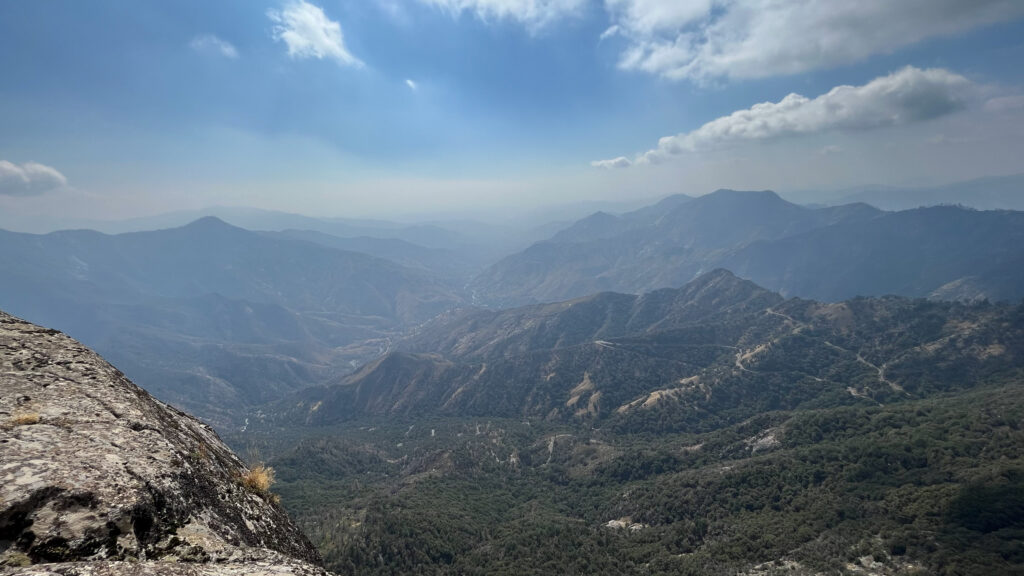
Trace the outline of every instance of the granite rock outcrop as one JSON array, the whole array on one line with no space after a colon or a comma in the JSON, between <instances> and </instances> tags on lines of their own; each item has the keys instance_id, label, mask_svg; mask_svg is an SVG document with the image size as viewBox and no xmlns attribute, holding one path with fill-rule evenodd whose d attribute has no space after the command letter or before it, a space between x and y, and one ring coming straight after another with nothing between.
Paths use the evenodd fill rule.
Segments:
<instances>
[{"instance_id":1,"label":"granite rock outcrop","mask_svg":"<svg viewBox=\"0 0 1024 576\"><path fill-rule=\"evenodd\" d=\"M202 422L152 397L91 350L58 331L43 328L0 312L0 572L22 574L106 575L111 574L324 574L318 552L288 517L271 492L248 480L253 472Z\"/></svg>"}]
</instances>

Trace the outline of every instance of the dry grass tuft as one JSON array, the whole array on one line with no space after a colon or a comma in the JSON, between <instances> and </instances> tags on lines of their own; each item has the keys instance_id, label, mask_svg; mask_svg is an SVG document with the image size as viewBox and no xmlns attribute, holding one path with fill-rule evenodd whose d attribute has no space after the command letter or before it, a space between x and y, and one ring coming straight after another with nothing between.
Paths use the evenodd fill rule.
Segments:
<instances>
[{"instance_id":1,"label":"dry grass tuft","mask_svg":"<svg viewBox=\"0 0 1024 576\"><path fill-rule=\"evenodd\" d=\"M21 413L14 416L11 422L12 426L21 426L38 424L41 419L40 415L37 413Z\"/></svg>"},{"instance_id":2,"label":"dry grass tuft","mask_svg":"<svg viewBox=\"0 0 1024 576\"><path fill-rule=\"evenodd\" d=\"M241 477L241 484L247 489L255 493L266 496L270 495L270 489L275 480L275 472L272 468L263 464L257 464L250 467Z\"/></svg>"}]
</instances>

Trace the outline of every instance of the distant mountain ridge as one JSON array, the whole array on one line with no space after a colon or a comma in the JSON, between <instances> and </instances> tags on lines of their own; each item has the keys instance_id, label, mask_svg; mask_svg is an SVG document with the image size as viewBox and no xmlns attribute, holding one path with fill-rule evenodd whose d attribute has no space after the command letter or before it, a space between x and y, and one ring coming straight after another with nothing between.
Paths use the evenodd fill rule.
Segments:
<instances>
[{"instance_id":1,"label":"distant mountain ridge","mask_svg":"<svg viewBox=\"0 0 1024 576\"><path fill-rule=\"evenodd\" d=\"M290 229L277 232L263 232L264 235L304 241L346 251L361 253L388 260L409 268L423 270L453 278L469 278L477 268L472 262L467 261L464 255L449 249L429 248L395 238L380 238L368 236L342 237L311 230L298 230Z\"/></svg>"},{"instance_id":2,"label":"distant mountain ridge","mask_svg":"<svg viewBox=\"0 0 1024 576\"><path fill-rule=\"evenodd\" d=\"M74 282L75 291L121 303L133 303L150 296L181 298L216 293L229 297L283 305L296 310L317 310L330 313L373 315L405 321L425 320L443 309L456 299L433 278L385 260L359 253L334 249L296 240L271 238L229 225L210 216L180 228L110 236L88 231L66 231L40 236L2 232L3 258L12 276L21 278L25 267L46 275L53 283ZM433 293L421 302L399 297L401 291L414 288L424 294ZM442 304L430 304L435 296L442 300ZM33 282L35 277L24 276L27 282Z\"/></svg>"},{"instance_id":3,"label":"distant mountain ridge","mask_svg":"<svg viewBox=\"0 0 1024 576\"><path fill-rule=\"evenodd\" d=\"M464 360L503 357L540 350L570 347L600 339L636 336L669 330L714 317L724 317L759 311L782 301L782 297L745 280L739 279L726 270L719 269L706 274L678 289L664 289L638 296L608 292L563 302L497 311L481 309L461 309L440 316L422 326L412 335L396 343L395 348L412 352L433 353Z\"/></svg>"},{"instance_id":4,"label":"distant mountain ridge","mask_svg":"<svg viewBox=\"0 0 1024 576\"><path fill-rule=\"evenodd\" d=\"M455 288L427 271L408 268L381 258L283 237L272 237L232 226L210 216L180 228L111 236L89 231L65 231L42 235L0 232L0 267L5 273L0 288L0 307L32 320L65 330L97 349L157 395L215 420L220 412L270 400L281 393L326 379L349 367L346 358L361 362L374 356L390 334L406 326L422 322L462 301Z\"/></svg>"},{"instance_id":5,"label":"distant mountain ridge","mask_svg":"<svg viewBox=\"0 0 1024 576\"><path fill-rule=\"evenodd\" d=\"M1024 278L1000 275L997 271L1015 271L1024 255L1024 212L1006 211L978 211L951 206L938 206L883 214L873 219L838 224L771 242L758 242L737 250L722 260L721 264L763 285L779 289L785 294L825 300L838 300L860 295L895 294L916 297L942 297L945 286L974 278L973 287L948 295L960 299L1018 300L1024 296Z\"/></svg>"},{"instance_id":6,"label":"distant mountain ridge","mask_svg":"<svg viewBox=\"0 0 1024 576\"><path fill-rule=\"evenodd\" d=\"M681 285L705 271L723 267L782 294L834 301L861 295L895 294L913 297L954 293L942 287L971 277L970 289L956 292L966 298L1016 299L1024 296L1024 284L993 272L1024 256L1024 212L981 212L963 208L943 207L888 213L863 203L813 208L790 204L771 191L751 192L721 190L695 199L673 197L671 201L619 216L599 213L581 220L550 238L493 264L470 283L478 302L501 307L568 299L600 291L639 293Z\"/></svg>"},{"instance_id":7,"label":"distant mountain ridge","mask_svg":"<svg viewBox=\"0 0 1024 576\"><path fill-rule=\"evenodd\" d=\"M503 212L496 214L502 224L453 218L438 220L405 222L369 219L317 216L239 206L215 206L194 210L185 210L122 220L103 220L81 219L66 216L23 223L4 219L0 213L0 226L23 232L55 231L88 229L110 234L153 231L182 227L204 218L213 217L247 230L288 235L337 248L348 249L380 256L406 264L426 251L445 254L444 273L456 272L464 281L499 257L522 248L555 232L571 220L566 214L578 215L588 205L615 207L636 205L636 200L628 203L585 203L573 209L555 210L548 216L546 209L505 223ZM341 247L338 241L350 241L360 247Z\"/></svg>"},{"instance_id":8,"label":"distant mountain ridge","mask_svg":"<svg viewBox=\"0 0 1024 576\"><path fill-rule=\"evenodd\" d=\"M981 210L1024 210L1024 174L986 177L936 186L903 188L880 186L826 193L815 191L785 193L786 198L797 202L821 204L843 204L855 202L863 202L884 210L903 210L942 205L961 205Z\"/></svg>"},{"instance_id":9,"label":"distant mountain ridge","mask_svg":"<svg viewBox=\"0 0 1024 576\"><path fill-rule=\"evenodd\" d=\"M185 210L123 220L86 220L78 225L110 234L121 234L133 232L145 232L183 227L198 220L212 217L245 229L256 231L310 230L346 238L364 236L379 238L393 238L430 247L446 246L463 241L456 233L437 226L426 224L407 224L377 220L348 218L318 218L294 213L243 207L215 206L198 210Z\"/></svg>"},{"instance_id":10,"label":"distant mountain ridge","mask_svg":"<svg viewBox=\"0 0 1024 576\"><path fill-rule=\"evenodd\" d=\"M692 197L681 194L677 194L665 198L652 205L643 207L638 209L618 216L605 212L597 212L580 220L555 234L550 240L558 242L579 242L609 238L636 228L641 228L650 224L679 205L692 201Z\"/></svg>"}]
</instances>

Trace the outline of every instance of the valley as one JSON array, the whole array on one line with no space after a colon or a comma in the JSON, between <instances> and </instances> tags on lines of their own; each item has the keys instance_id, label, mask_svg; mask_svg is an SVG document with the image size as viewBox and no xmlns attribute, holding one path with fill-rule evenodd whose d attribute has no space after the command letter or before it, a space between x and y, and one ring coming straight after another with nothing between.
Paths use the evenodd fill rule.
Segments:
<instances>
[{"instance_id":1,"label":"valley","mask_svg":"<svg viewBox=\"0 0 1024 576\"><path fill-rule=\"evenodd\" d=\"M395 238L345 237L314 231L252 232L210 217L176 229L109 236L83 230L37 235L4 233L0 259L11 273L0 291L0 306L47 321L90 344L154 394L213 423L237 452L274 468L281 501L336 573L428 574L700 574L1005 572L1022 563L1015 495L1024 473L1020 387L1024 379L1024 308L1014 301L1024 289L1004 263L1018 258L1019 213L942 208L890 213L863 206L811 209L786 203L770 192L720 191L702 198L676 196L623 215L594 214L491 266ZM540 302L512 307L484 287L507 262L568 245L571 265L551 263ZM920 239L976 230L955 256ZM788 287L785 295L734 273L720 263ZM597 291L565 300L544 298L621 284L638 292ZM736 221L736 227L699 227L703 221ZM892 262L872 264L883 245ZM855 251L862 265L829 250ZM844 263L834 279L823 262Z\"/></svg>"},{"instance_id":2,"label":"valley","mask_svg":"<svg viewBox=\"0 0 1024 576\"><path fill-rule=\"evenodd\" d=\"M782 297L719 270L680 288L637 297L617 294L503 311L464 312L428 322L393 353L329 387L307 389L260 411L245 435L229 435L229 441L259 452L281 472L283 500L336 571L368 570L376 574L431 573L758 574L868 571L875 574L1009 572L1021 561L1014 542L1021 530L1018 492L1022 481L1024 309L1017 305L942 303L888 297L827 304Z\"/></svg>"},{"instance_id":3,"label":"valley","mask_svg":"<svg viewBox=\"0 0 1024 576\"><path fill-rule=\"evenodd\" d=\"M0 308L69 332L95 348L160 397L198 414L225 429L240 426L247 411L307 387L336 383L391 352L438 353L476 361L495 360L484 380L524 367L510 365L507 354L604 341L606 353L629 356L630 345L614 338L637 337L689 319L715 301L714 294L687 304L693 311L671 310L672 289L721 266L781 294L832 302L855 296L896 295L956 300L1015 300L1024 295L1024 280L1016 263L1024 260L1021 213L943 207L886 213L863 204L811 209L786 202L771 192L720 191L698 198L676 195L620 216L599 212L564 227L549 238L490 264L474 246L497 250L499 232L461 222L456 230L381 222L331 221L272 213L219 210L238 221L271 227L273 231L252 232L209 216L179 228L108 235L80 230L37 235L0 232L0 262L8 272L0 290ZM507 323L532 323L567 310L545 336L518 327L514 337L503 338ZM648 353L643 371L689 374ZM518 320L509 303L548 302ZM418 362L423 370L432 361L394 356L384 369L400 370L402 362ZM589 352L578 348L543 361L559 363ZM592 409L608 410L612 396L606 391ZM650 293L633 305L627 296L600 292ZM465 408L470 396L451 402L452 410ZM780 295L763 292L757 298L781 301ZM643 342L667 350L679 344ZM738 346L733 336L715 346ZM461 364L444 370L478 371ZM539 355L519 362L543 362ZM658 325L649 318L667 314Z\"/></svg>"}]
</instances>

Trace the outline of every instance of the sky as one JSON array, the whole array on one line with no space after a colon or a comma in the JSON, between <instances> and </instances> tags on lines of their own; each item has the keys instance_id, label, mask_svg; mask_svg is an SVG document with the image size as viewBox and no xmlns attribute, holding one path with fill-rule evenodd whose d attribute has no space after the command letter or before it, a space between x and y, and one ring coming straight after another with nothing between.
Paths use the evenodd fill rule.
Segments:
<instances>
[{"instance_id":1,"label":"sky","mask_svg":"<svg viewBox=\"0 0 1024 576\"><path fill-rule=\"evenodd\" d=\"M1024 171L1024 3L1017 0L499 0L0 0L0 227L33 228L54 217L117 219L217 205L248 206L323 216L405 218L410 215L508 209L591 200L632 200L676 193L701 194L722 188L826 191L867 185L922 186Z\"/></svg>"}]
</instances>

